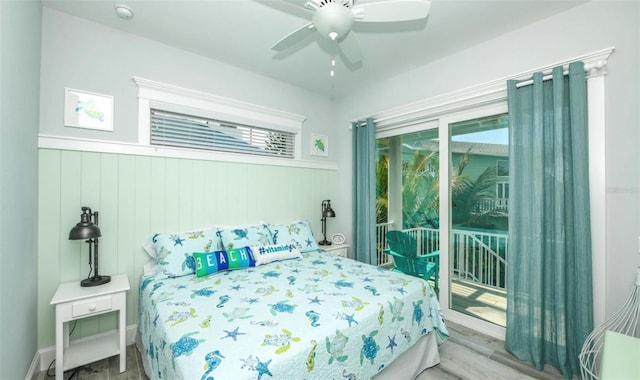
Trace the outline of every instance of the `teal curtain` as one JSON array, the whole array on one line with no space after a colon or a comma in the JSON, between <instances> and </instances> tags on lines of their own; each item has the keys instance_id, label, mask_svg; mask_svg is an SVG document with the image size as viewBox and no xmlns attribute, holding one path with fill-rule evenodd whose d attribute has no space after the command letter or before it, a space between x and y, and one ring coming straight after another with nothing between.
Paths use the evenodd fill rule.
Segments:
<instances>
[{"instance_id":1,"label":"teal curtain","mask_svg":"<svg viewBox=\"0 0 640 380\"><path fill-rule=\"evenodd\" d=\"M583 62L576 62L569 65L568 75L564 75L562 66L553 69L551 80L543 80L543 73L534 73L533 84L517 88L515 80L507 82L510 133L509 144L510 154L509 249L507 283L507 303L506 349L521 360L532 362L539 371L547 363L559 369L567 379L575 375L580 376L579 354L584 340L593 328L592 275L589 200L587 106L586 82Z\"/></svg>"},{"instance_id":2,"label":"teal curtain","mask_svg":"<svg viewBox=\"0 0 640 380\"><path fill-rule=\"evenodd\" d=\"M376 184L375 166L376 162L376 132L375 123L371 117L364 121L352 122L353 166L353 183L352 187L353 221L352 229L354 236L353 246L354 258L359 261L377 265L377 260L375 235L376 207L375 209L376 196L375 192Z\"/></svg>"}]
</instances>

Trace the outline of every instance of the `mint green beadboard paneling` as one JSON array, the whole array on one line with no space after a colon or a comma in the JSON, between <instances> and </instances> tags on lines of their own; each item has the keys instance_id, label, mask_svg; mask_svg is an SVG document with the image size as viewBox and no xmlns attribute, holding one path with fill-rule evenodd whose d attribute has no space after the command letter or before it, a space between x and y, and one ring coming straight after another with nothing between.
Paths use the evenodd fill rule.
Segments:
<instances>
[{"instance_id":1,"label":"mint green beadboard paneling","mask_svg":"<svg viewBox=\"0 0 640 380\"><path fill-rule=\"evenodd\" d=\"M68 241L68 232L79 220L82 205L99 212L99 223L101 230L99 271L105 275L127 272L131 286L127 301L127 325L137 324L138 287L144 264L148 258L141 245L154 233L185 231L204 227L240 225L261 222L284 223L301 219L310 221L317 239L321 235L320 216L320 202L336 196L338 190L337 171L333 170L284 167L183 159L45 149L39 149L38 317L38 348L54 346L54 308L49 303L59 283L80 280L88 275L88 247L85 241ZM80 320L71 338L75 339L116 328L116 315L110 314Z\"/></svg>"}]
</instances>

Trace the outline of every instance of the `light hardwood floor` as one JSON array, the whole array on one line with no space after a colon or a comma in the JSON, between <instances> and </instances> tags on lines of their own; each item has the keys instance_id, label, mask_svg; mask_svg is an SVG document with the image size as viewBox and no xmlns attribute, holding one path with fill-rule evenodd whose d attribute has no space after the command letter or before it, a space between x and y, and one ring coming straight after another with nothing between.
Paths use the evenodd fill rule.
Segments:
<instances>
[{"instance_id":1,"label":"light hardwood floor","mask_svg":"<svg viewBox=\"0 0 640 380\"><path fill-rule=\"evenodd\" d=\"M561 375L553 368L549 368L542 372L537 371L529 364L518 360L505 351L503 342L483 335L450 322L448 324L450 336L440 347L440 355L441 363L421 373L415 380L457 380L461 379L476 380L500 380L548 379L549 380L562 379ZM147 380L142 365L142 360L136 347L132 345L127 347L127 371L119 374L119 364L117 356L90 364L81 368L78 375L72 379L79 380ZM45 371L35 374L32 380L45 380L50 378ZM65 380L71 376L71 370L65 374ZM48 374L53 375L53 369Z\"/></svg>"},{"instance_id":2,"label":"light hardwood floor","mask_svg":"<svg viewBox=\"0 0 640 380\"><path fill-rule=\"evenodd\" d=\"M562 375L555 368L548 366L543 372L535 370L532 364L518 360L505 350L503 341L489 337L448 321L447 325L450 336L440 347L440 364L425 370L415 380L428 380L433 379L440 380L459 379L478 380L487 379L496 380L500 379L509 380L539 379L550 380L563 379Z\"/></svg>"}]
</instances>

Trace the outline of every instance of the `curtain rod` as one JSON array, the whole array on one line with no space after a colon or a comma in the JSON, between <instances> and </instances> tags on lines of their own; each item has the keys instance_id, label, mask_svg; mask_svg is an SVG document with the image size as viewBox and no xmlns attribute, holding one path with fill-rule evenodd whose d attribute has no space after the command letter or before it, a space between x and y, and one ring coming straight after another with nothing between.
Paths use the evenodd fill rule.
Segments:
<instances>
[{"instance_id":1,"label":"curtain rod","mask_svg":"<svg viewBox=\"0 0 640 380\"><path fill-rule=\"evenodd\" d=\"M584 64L584 71L588 73L593 69L600 69L606 66L606 61L601 60L590 64ZM552 68L551 70L543 71L543 75L542 80L545 81L553 78L552 72ZM516 88L518 88L529 85L533 84L533 79L529 79L523 81L516 84ZM564 65L563 75L568 75L568 65Z\"/></svg>"},{"instance_id":2,"label":"curtain rod","mask_svg":"<svg viewBox=\"0 0 640 380\"><path fill-rule=\"evenodd\" d=\"M516 88L518 88L533 84L534 83L533 79L529 79L521 82L516 83ZM542 76L542 81L546 81L552 79L553 75L551 74L547 74ZM563 70L563 76L564 76L568 75L568 70Z\"/></svg>"}]
</instances>

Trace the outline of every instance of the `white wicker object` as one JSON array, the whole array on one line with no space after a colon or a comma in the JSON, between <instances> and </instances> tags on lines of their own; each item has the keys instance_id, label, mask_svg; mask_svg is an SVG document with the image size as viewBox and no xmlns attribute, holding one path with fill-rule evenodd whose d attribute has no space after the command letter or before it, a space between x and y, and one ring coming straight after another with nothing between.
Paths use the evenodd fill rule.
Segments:
<instances>
[{"instance_id":1,"label":"white wicker object","mask_svg":"<svg viewBox=\"0 0 640 380\"><path fill-rule=\"evenodd\" d=\"M599 379L598 375L600 371L601 356L605 331L612 331L630 336L638 336L638 331L640 316L640 266L637 270L634 286L626 300L622 306L612 317L608 319L601 325L595 328L586 339L579 355L582 379Z\"/></svg>"}]
</instances>

